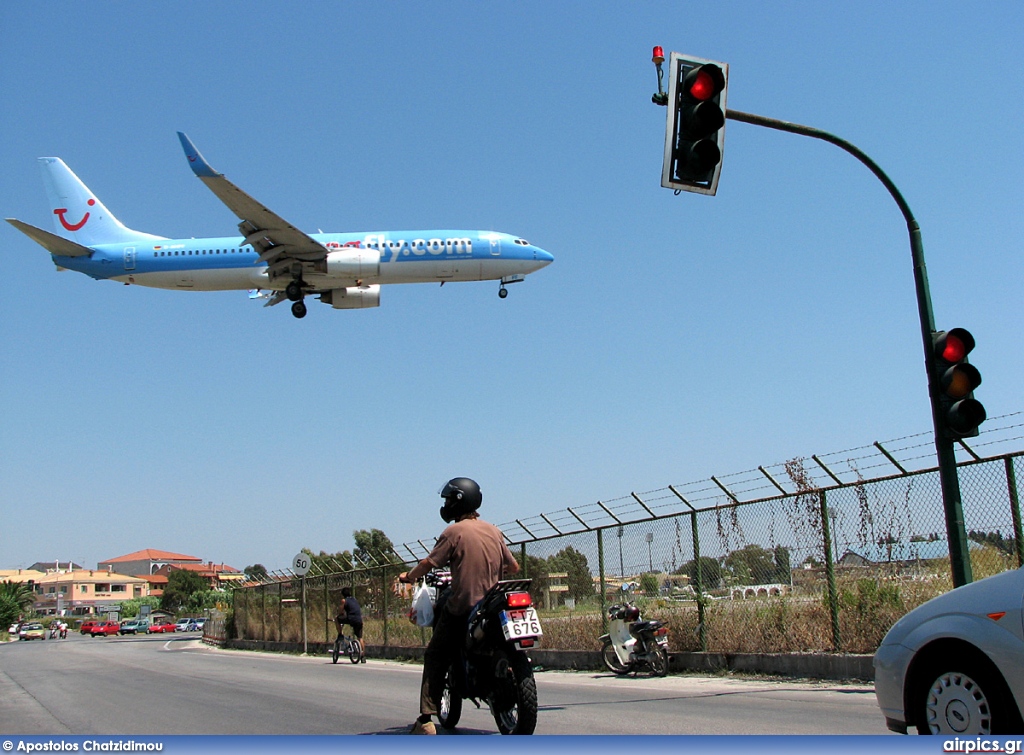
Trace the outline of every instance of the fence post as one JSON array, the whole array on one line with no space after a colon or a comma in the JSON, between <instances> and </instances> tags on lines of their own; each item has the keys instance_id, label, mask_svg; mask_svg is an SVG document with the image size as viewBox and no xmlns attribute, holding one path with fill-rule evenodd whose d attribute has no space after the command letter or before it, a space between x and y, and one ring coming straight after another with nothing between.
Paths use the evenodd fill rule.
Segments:
<instances>
[{"instance_id":1,"label":"fence post","mask_svg":"<svg viewBox=\"0 0 1024 755\"><path fill-rule=\"evenodd\" d=\"M1018 568L1024 565L1024 542L1022 542L1022 529L1020 505L1013 461L1013 457L1007 456L1004 460L1010 503Z\"/></svg>"},{"instance_id":2,"label":"fence post","mask_svg":"<svg viewBox=\"0 0 1024 755\"><path fill-rule=\"evenodd\" d=\"M330 641L329 635L330 633L330 625L331 609L329 596L328 577L325 573L322 577L323 581L323 593L325 612L325 625L324 642L329 645Z\"/></svg>"},{"instance_id":3,"label":"fence post","mask_svg":"<svg viewBox=\"0 0 1024 755\"><path fill-rule=\"evenodd\" d=\"M280 642L283 640L283 582L278 581L278 589L279 597L278 604L278 626L277 641Z\"/></svg>"},{"instance_id":4,"label":"fence post","mask_svg":"<svg viewBox=\"0 0 1024 755\"><path fill-rule=\"evenodd\" d=\"M387 648L389 636L388 629L389 623L387 593L388 593L387 567L382 565L382 607L384 620L383 623L383 645Z\"/></svg>"},{"instance_id":5,"label":"fence post","mask_svg":"<svg viewBox=\"0 0 1024 755\"><path fill-rule=\"evenodd\" d=\"M694 557L697 609L698 613L698 628L700 651L707 652L707 638L706 615L702 569L700 558L700 549L697 519L697 511L690 512L691 524L692 544Z\"/></svg>"},{"instance_id":6,"label":"fence post","mask_svg":"<svg viewBox=\"0 0 1024 755\"><path fill-rule=\"evenodd\" d=\"M265 583L261 585L261 641L266 643L266 585Z\"/></svg>"},{"instance_id":7,"label":"fence post","mask_svg":"<svg viewBox=\"0 0 1024 755\"><path fill-rule=\"evenodd\" d=\"M523 578L529 578L527 563L527 546L524 541L521 545L521 555L520 562L522 570L522 574Z\"/></svg>"},{"instance_id":8,"label":"fence post","mask_svg":"<svg viewBox=\"0 0 1024 755\"><path fill-rule=\"evenodd\" d=\"M828 597L827 597L831 620L833 645L836 652L842 650L838 610L838 600L834 564L832 554L832 538L830 529L826 496L826 491L822 488L819 492L820 508L822 524L823 544Z\"/></svg>"},{"instance_id":9,"label":"fence post","mask_svg":"<svg viewBox=\"0 0 1024 755\"><path fill-rule=\"evenodd\" d=\"M597 544L599 564L599 603L601 615L602 629L602 634L608 633L608 622L606 608L606 593L603 538L603 529L599 528L596 530L597 536Z\"/></svg>"}]
</instances>

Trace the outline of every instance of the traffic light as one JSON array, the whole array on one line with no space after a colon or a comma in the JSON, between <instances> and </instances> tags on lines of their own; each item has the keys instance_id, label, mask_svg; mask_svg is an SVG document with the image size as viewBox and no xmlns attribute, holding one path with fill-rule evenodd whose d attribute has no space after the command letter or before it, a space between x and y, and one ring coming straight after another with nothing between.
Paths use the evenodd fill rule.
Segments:
<instances>
[{"instance_id":1,"label":"traffic light","mask_svg":"<svg viewBox=\"0 0 1024 755\"><path fill-rule=\"evenodd\" d=\"M977 427L986 420L986 413L982 404L973 398L973 390L982 383L980 372L967 361L967 356L975 348L975 341L971 333L961 327L933 333L934 382L933 388L937 414L949 437L955 438L972 437L979 435Z\"/></svg>"},{"instance_id":2,"label":"traffic light","mask_svg":"<svg viewBox=\"0 0 1024 755\"><path fill-rule=\"evenodd\" d=\"M714 195L717 189L722 160L728 76L728 64L672 53L670 60L667 124L662 179L662 186L671 189Z\"/></svg>"}]
</instances>

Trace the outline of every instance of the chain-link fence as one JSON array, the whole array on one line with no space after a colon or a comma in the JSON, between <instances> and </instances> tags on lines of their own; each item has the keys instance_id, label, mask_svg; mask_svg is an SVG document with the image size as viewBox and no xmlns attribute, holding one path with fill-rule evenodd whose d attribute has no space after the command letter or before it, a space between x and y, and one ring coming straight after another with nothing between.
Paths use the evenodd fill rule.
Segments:
<instances>
[{"instance_id":1,"label":"chain-link fence","mask_svg":"<svg viewBox=\"0 0 1024 755\"><path fill-rule=\"evenodd\" d=\"M534 600L543 617L543 647L554 649L597 649L608 606L626 599L638 603L646 616L667 622L672 651L749 652L873 652L889 627L908 610L953 587L938 473L934 470L908 471L878 444L874 445L900 473L865 481L856 467L840 476L818 456L690 486L673 486L501 526L533 586ZM400 545L410 559L388 552L362 568L305 578L306 628L302 624L302 579L272 574L261 584L245 586L234 591L232 638L293 642L332 642L335 635L332 620L344 586L350 586L363 607L365 644L401 647L422 646L429 636L406 619L411 594L396 576L429 552L427 543ZM974 580L1023 564L1018 478L1024 473L1024 453L962 462L959 472Z\"/></svg>"}]
</instances>

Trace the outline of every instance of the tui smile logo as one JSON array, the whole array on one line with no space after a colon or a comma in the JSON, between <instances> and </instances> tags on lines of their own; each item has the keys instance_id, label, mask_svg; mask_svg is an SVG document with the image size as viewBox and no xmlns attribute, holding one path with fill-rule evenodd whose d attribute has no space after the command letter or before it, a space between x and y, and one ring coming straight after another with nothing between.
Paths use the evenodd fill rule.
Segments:
<instances>
[{"instance_id":1,"label":"tui smile logo","mask_svg":"<svg viewBox=\"0 0 1024 755\"><path fill-rule=\"evenodd\" d=\"M91 214L87 210L83 217L77 224L70 224L64 216L68 211L67 207L54 209L54 214L58 216L60 222L65 229L73 232L81 229L86 224ZM95 199L89 199L87 203L90 207L95 205Z\"/></svg>"}]
</instances>

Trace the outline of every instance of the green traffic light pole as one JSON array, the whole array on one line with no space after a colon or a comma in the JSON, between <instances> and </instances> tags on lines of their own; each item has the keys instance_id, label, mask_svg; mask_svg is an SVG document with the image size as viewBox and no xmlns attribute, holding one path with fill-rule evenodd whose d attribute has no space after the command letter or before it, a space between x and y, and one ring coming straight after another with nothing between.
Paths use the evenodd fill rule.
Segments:
<instances>
[{"instance_id":1,"label":"green traffic light pole","mask_svg":"<svg viewBox=\"0 0 1024 755\"><path fill-rule=\"evenodd\" d=\"M807 126L728 109L725 117L741 122L819 139L834 144L860 160L884 185L899 207L908 225L922 338L924 349L935 438L954 588L970 583L973 578L969 555L953 441L946 433L940 412L939 391L935 376L933 347L934 319L920 228L902 194L882 169L867 155L853 144L830 133Z\"/></svg>"}]
</instances>

